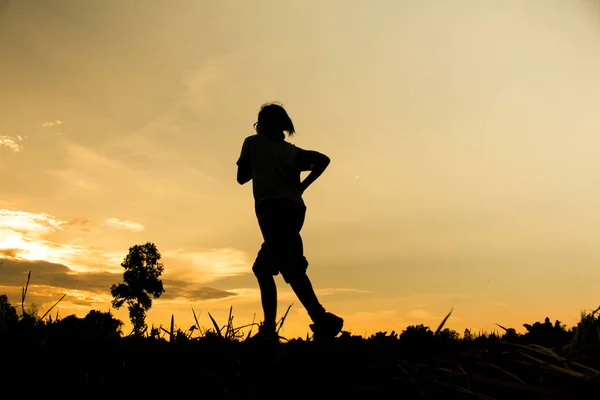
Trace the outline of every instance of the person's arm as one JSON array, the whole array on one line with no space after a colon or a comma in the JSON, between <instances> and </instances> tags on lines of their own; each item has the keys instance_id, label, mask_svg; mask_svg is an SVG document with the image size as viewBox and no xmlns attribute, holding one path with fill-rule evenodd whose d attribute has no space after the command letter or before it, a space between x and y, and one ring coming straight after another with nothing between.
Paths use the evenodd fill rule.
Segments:
<instances>
[{"instance_id":1,"label":"person's arm","mask_svg":"<svg viewBox=\"0 0 600 400\"><path fill-rule=\"evenodd\" d=\"M296 158L296 164L301 171L311 171L300 184L300 192L303 193L315 180L321 176L330 163L330 158L324 154L311 150L301 150Z\"/></svg>"},{"instance_id":2,"label":"person's arm","mask_svg":"<svg viewBox=\"0 0 600 400\"><path fill-rule=\"evenodd\" d=\"M238 167L237 172L237 182L241 185L245 184L252 179L252 168L248 159L248 142L246 139L243 144L240 156L236 163Z\"/></svg>"},{"instance_id":3,"label":"person's arm","mask_svg":"<svg viewBox=\"0 0 600 400\"><path fill-rule=\"evenodd\" d=\"M237 176L237 182L241 185L245 184L246 183L252 179L252 169L249 167L245 165L238 165Z\"/></svg>"}]
</instances>

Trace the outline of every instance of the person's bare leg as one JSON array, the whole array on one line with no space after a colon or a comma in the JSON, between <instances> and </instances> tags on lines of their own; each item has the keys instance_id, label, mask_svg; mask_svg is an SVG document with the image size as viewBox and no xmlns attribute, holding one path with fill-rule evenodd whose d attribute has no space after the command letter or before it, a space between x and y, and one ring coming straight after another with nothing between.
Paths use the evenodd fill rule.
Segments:
<instances>
[{"instance_id":1,"label":"person's bare leg","mask_svg":"<svg viewBox=\"0 0 600 400\"><path fill-rule=\"evenodd\" d=\"M261 294L261 299L264 316L263 325L267 331L275 331L277 307L277 293L276 284L273 276L268 274L259 274L257 278Z\"/></svg>"},{"instance_id":2,"label":"person's bare leg","mask_svg":"<svg viewBox=\"0 0 600 400\"><path fill-rule=\"evenodd\" d=\"M307 311L311 319L315 323L321 322L326 312L324 308L320 303L315 293L311 282L308 276L304 273L294 276L289 283L298 298Z\"/></svg>"}]
</instances>

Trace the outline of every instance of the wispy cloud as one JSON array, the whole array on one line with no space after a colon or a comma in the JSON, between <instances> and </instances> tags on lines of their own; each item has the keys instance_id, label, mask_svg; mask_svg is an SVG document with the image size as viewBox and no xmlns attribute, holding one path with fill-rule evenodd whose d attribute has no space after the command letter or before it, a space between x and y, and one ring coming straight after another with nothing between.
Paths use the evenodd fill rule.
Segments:
<instances>
[{"instance_id":1,"label":"wispy cloud","mask_svg":"<svg viewBox=\"0 0 600 400\"><path fill-rule=\"evenodd\" d=\"M118 251L94 247L86 244L79 234L89 233L96 230L91 222L82 218L66 221L43 212L39 213L5 209L0 209L0 256L17 261L42 261L67 266L72 273L81 273L98 272L117 273L121 271L120 264L126 255L126 250ZM234 295L234 293L207 292L202 288L208 283L228 277L250 274L252 261L245 252L229 248L213 248L209 249L187 249L161 250L162 260L166 266L164 278L172 282L186 282L173 287L185 287L185 294L181 293L177 296L188 296L192 298L219 297ZM111 226L136 231L143 229L142 225L134 222L110 218Z\"/></svg>"},{"instance_id":2,"label":"wispy cloud","mask_svg":"<svg viewBox=\"0 0 600 400\"><path fill-rule=\"evenodd\" d=\"M81 302L100 302L110 302L110 286L122 280L122 274L118 272L75 272L66 265L44 261L16 260L5 257L0 273L2 287L23 286L27 279L28 271L31 271L31 287L44 287L46 292L51 290L57 292L69 292L70 296L77 295ZM165 293L161 296L161 300L192 302L200 300L219 299L238 295L237 291L220 289L208 286L195 284L181 280L163 278ZM34 291L28 293L34 295Z\"/></svg>"},{"instance_id":3,"label":"wispy cloud","mask_svg":"<svg viewBox=\"0 0 600 400\"><path fill-rule=\"evenodd\" d=\"M44 127L50 127L58 125L63 124L63 122L59 120L56 120L52 121L47 121L42 123L41 126Z\"/></svg>"},{"instance_id":4,"label":"wispy cloud","mask_svg":"<svg viewBox=\"0 0 600 400\"><path fill-rule=\"evenodd\" d=\"M23 286L26 282L28 272L31 271L31 283L32 287L53 287L55 291L76 290L95 293L109 292L110 285L117 282L120 278L118 273L103 272L77 273L67 266L63 264L50 262L41 260L24 260L4 258L0 273L2 284L8 286Z\"/></svg>"},{"instance_id":5,"label":"wispy cloud","mask_svg":"<svg viewBox=\"0 0 600 400\"><path fill-rule=\"evenodd\" d=\"M407 317L413 319L423 320L432 319L432 315L429 311L422 309L415 309L417 310L412 310L407 313Z\"/></svg>"},{"instance_id":6,"label":"wispy cloud","mask_svg":"<svg viewBox=\"0 0 600 400\"><path fill-rule=\"evenodd\" d=\"M107 225L115 228L128 230L134 232L139 232L145 229L142 224L131 221L123 220L116 218L110 218L105 221L106 226Z\"/></svg>"},{"instance_id":7,"label":"wispy cloud","mask_svg":"<svg viewBox=\"0 0 600 400\"><path fill-rule=\"evenodd\" d=\"M134 153L127 145L127 150L116 151L110 150L102 150L82 145L66 139L61 145L64 146L65 155L64 164L58 168L49 169L47 173L60 179L64 190L73 196L82 197L93 195L97 201L98 196L107 198L117 195L125 202L129 203L138 202L141 197L145 197L148 201L152 200L156 204L163 201L190 202L201 195L196 185L180 184L191 181L203 183L210 181L217 184L211 177L193 168L172 163L172 155L165 160L160 150L154 148L157 144L150 144L140 141Z\"/></svg>"},{"instance_id":8,"label":"wispy cloud","mask_svg":"<svg viewBox=\"0 0 600 400\"><path fill-rule=\"evenodd\" d=\"M338 294L343 293L370 293L370 291L357 289L347 288L324 288L322 289L317 289L315 290L319 296L322 296Z\"/></svg>"},{"instance_id":9,"label":"wispy cloud","mask_svg":"<svg viewBox=\"0 0 600 400\"><path fill-rule=\"evenodd\" d=\"M85 192L92 192L95 194L102 193L109 182L112 182L112 186L116 186L114 180L119 176L128 181L136 182L128 167L122 163L110 159L84 146L71 142L65 142L65 148L67 155L66 159L67 165L65 168L48 170L49 174L61 178L67 186L73 188L76 192L81 193L83 188ZM119 185L119 190L123 187Z\"/></svg>"},{"instance_id":10,"label":"wispy cloud","mask_svg":"<svg viewBox=\"0 0 600 400\"><path fill-rule=\"evenodd\" d=\"M215 281L223 278L252 273L251 268L252 263L246 253L235 249L225 248L215 249L197 250L189 251L184 249L170 250L161 253L163 257L165 264L170 263L178 266L165 274L171 278L186 281L193 283L206 283Z\"/></svg>"},{"instance_id":11,"label":"wispy cloud","mask_svg":"<svg viewBox=\"0 0 600 400\"><path fill-rule=\"evenodd\" d=\"M3 209L0 212L0 220L2 229L7 229L15 232L26 233L38 236L60 229L63 222L48 214L44 213L33 213L22 211L18 211Z\"/></svg>"},{"instance_id":12,"label":"wispy cloud","mask_svg":"<svg viewBox=\"0 0 600 400\"><path fill-rule=\"evenodd\" d=\"M23 150L23 147L20 142L22 142L23 138L24 137L18 136L14 137L10 136L0 136L0 147L5 147L14 152L14 153L18 153Z\"/></svg>"},{"instance_id":13,"label":"wispy cloud","mask_svg":"<svg viewBox=\"0 0 600 400\"><path fill-rule=\"evenodd\" d=\"M61 223L61 227L70 229L71 230L81 232L87 232L91 231L90 224L90 220L82 218L75 218L75 219Z\"/></svg>"},{"instance_id":14,"label":"wispy cloud","mask_svg":"<svg viewBox=\"0 0 600 400\"><path fill-rule=\"evenodd\" d=\"M26 260L45 260L51 262L62 262L68 254L72 254L78 251L78 246L55 243L47 239L47 236L60 230L63 222L45 213L32 213L21 211L5 210L0 210L0 247L4 255L10 255L12 258Z\"/></svg>"},{"instance_id":15,"label":"wispy cloud","mask_svg":"<svg viewBox=\"0 0 600 400\"><path fill-rule=\"evenodd\" d=\"M186 303L202 300L221 299L237 296L236 291L220 289L202 285L192 284L179 280L174 280L164 279L165 292L161 297L161 301L182 301Z\"/></svg>"},{"instance_id":16,"label":"wispy cloud","mask_svg":"<svg viewBox=\"0 0 600 400\"><path fill-rule=\"evenodd\" d=\"M88 271L93 269L108 270L107 258L101 250L87 247L79 238L72 238L65 242L53 240L52 236L70 230L74 233L81 230L82 220L64 221L46 213L39 213L4 209L0 209L0 252L5 257L17 260L26 260L33 261L38 260L67 265L73 270Z\"/></svg>"},{"instance_id":17,"label":"wispy cloud","mask_svg":"<svg viewBox=\"0 0 600 400\"><path fill-rule=\"evenodd\" d=\"M111 298L110 289L111 285L120 282L122 278L120 271L110 272L105 271L85 272L78 272L74 271L66 265L37 260L20 260L16 259L6 252L0 252L0 258L4 258L0 271L0 292L8 295L11 300L20 296L20 291L27 280L27 274L31 270L31 279L27 297L29 301L45 307L54 302L64 294L68 294L60 306L75 311L79 308L86 313L91 308L109 308ZM197 301L234 299L239 296L237 290L228 290L191 283L183 280L163 278L165 292L160 299L160 303L167 303L175 306L188 305ZM259 301L258 296L253 296L253 301Z\"/></svg>"}]
</instances>

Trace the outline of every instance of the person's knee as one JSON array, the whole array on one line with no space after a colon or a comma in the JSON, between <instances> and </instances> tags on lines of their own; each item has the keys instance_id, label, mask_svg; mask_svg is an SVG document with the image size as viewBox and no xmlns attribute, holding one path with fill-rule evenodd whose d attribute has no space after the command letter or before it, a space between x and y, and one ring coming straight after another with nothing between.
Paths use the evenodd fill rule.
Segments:
<instances>
[{"instance_id":1,"label":"person's knee","mask_svg":"<svg viewBox=\"0 0 600 400\"><path fill-rule=\"evenodd\" d=\"M255 264L252 269L253 272L255 276L258 280L264 279L264 278L267 274L266 270L263 266Z\"/></svg>"},{"instance_id":2,"label":"person's knee","mask_svg":"<svg viewBox=\"0 0 600 400\"><path fill-rule=\"evenodd\" d=\"M302 270L301 269L297 270L294 270L290 271L283 275L284 281L288 284L293 286L302 282L305 281L307 277L306 270Z\"/></svg>"},{"instance_id":3,"label":"person's knee","mask_svg":"<svg viewBox=\"0 0 600 400\"><path fill-rule=\"evenodd\" d=\"M273 263L270 255L267 251L264 243L256 258L252 266L252 270L256 278L260 278L262 276L272 273L273 267Z\"/></svg>"},{"instance_id":4,"label":"person's knee","mask_svg":"<svg viewBox=\"0 0 600 400\"><path fill-rule=\"evenodd\" d=\"M269 264L255 263L253 266L252 270L257 280L261 281L271 279L279 273L273 266Z\"/></svg>"}]
</instances>

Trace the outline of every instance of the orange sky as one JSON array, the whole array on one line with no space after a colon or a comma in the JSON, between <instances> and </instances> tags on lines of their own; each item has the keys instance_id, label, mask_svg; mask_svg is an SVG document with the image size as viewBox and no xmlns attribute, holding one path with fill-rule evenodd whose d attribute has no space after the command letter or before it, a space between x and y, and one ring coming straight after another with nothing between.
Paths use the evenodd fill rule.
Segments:
<instances>
[{"instance_id":1,"label":"orange sky","mask_svg":"<svg viewBox=\"0 0 600 400\"><path fill-rule=\"evenodd\" d=\"M147 324L168 325L172 314L182 330L193 324L192 307L205 327L211 326L207 311L224 324L231 305L237 326L262 318L258 288L250 269L261 240L253 209L251 186L237 185L235 160L263 102L282 101L298 130L291 142L301 147L322 151L333 160L328 170L304 195L309 210L303 234L310 276L325 307L346 319L345 329L361 335L423 323L435 328L453 306L448 328L492 331L497 323L515 328L548 317L573 324L582 309L596 308L600 230L600 139L600 6L586 0L326 1L152 1L0 0L0 256L0 289L16 306L29 269L33 273L28 299L43 312L66 293L57 313L84 316L91 309L110 310L110 286L122 279L121 261L131 245L153 241L163 255L165 292L148 313ZM282 335L305 336L310 319L279 276L280 315L294 302ZM128 324L126 309L113 312Z\"/></svg>"}]
</instances>

